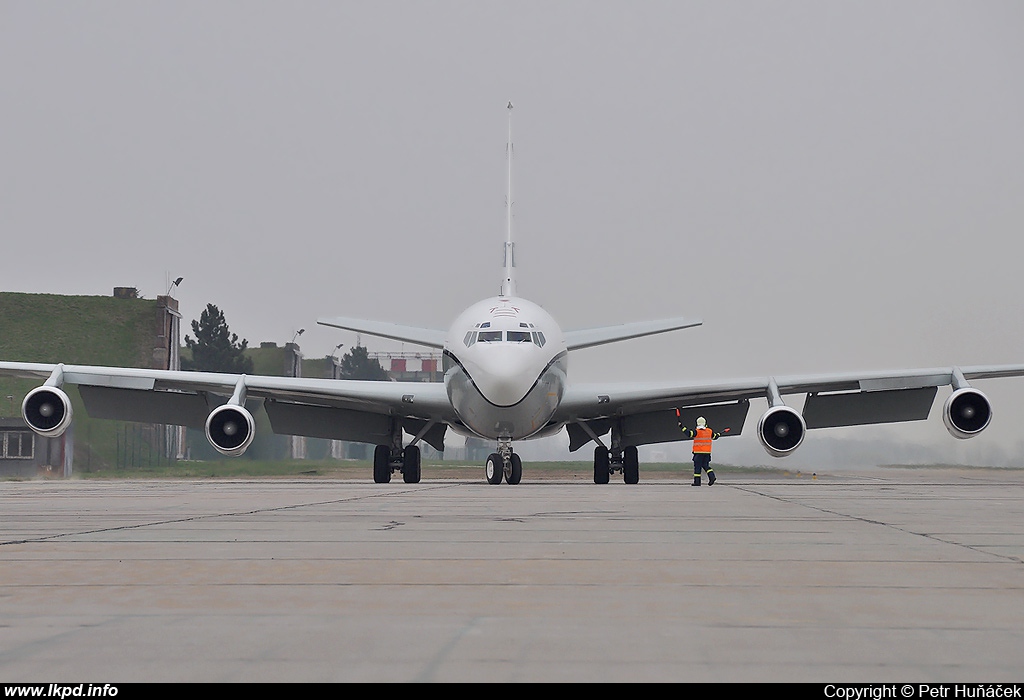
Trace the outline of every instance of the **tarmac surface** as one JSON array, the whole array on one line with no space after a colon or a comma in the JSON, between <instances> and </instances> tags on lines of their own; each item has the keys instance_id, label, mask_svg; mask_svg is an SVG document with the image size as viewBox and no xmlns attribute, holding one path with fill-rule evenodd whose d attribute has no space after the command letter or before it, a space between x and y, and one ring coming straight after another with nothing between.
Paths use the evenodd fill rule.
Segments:
<instances>
[{"instance_id":1,"label":"tarmac surface","mask_svg":"<svg viewBox=\"0 0 1024 700\"><path fill-rule=\"evenodd\" d=\"M862 683L870 682L1001 683L1024 681L1024 470L952 469L877 469L830 474L752 477L723 473L715 487L694 488L680 479L644 480L636 486L552 480L531 482L528 468L519 487L463 480L425 478L419 485L343 480L246 480L32 481L0 483L0 681L5 682L582 682L675 681Z\"/></svg>"}]
</instances>

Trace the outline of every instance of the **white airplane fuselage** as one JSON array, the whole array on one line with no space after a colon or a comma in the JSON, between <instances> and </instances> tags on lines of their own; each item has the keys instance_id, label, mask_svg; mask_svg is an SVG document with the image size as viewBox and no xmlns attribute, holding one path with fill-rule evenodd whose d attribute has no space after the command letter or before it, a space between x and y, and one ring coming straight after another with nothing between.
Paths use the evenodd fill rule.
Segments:
<instances>
[{"instance_id":1,"label":"white airplane fuselage","mask_svg":"<svg viewBox=\"0 0 1024 700\"><path fill-rule=\"evenodd\" d=\"M483 300L466 309L453 323L444 346L445 385L451 404L470 434L489 439L509 440L543 436L557 432L562 426L548 424L562 398L566 384L567 356L565 340L561 329L551 316L536 304L516 296L500 296Z\"/></svg>"}]
</instances>

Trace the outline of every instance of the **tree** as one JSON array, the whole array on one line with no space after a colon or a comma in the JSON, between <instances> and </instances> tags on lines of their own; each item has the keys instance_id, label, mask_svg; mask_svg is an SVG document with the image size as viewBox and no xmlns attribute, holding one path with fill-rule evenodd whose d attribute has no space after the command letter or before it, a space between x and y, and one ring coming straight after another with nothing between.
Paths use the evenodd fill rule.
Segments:
<instances>
[{"instance_id":1,"label":"tree","mask_svg":"<svg viewBox=\"0 0 1024 700\"><path fill-rule=\"evenodd\" d=\"M346 379L389 381L389 376L377 359L370 359L366 348L362 346L354 346L341 358L340 367L340 377Z\"/></svg>"},{"instance_id":2,"label":"tree","mask_svg":"<svg viewBox=\"0 0 1024 700\"><path fill-rule=\"evenodd\" d=\"M214 304L208 304L198 320L193 320L191 324L195 339L186 335L185 342L191 353L191 359L182 357L182 368L186 370L249 374L253 372L253 361L244 354L248 346L247 340L243 339L239 344L237 334L230 333L223 313Z\"/></svg>"}]
</instances>

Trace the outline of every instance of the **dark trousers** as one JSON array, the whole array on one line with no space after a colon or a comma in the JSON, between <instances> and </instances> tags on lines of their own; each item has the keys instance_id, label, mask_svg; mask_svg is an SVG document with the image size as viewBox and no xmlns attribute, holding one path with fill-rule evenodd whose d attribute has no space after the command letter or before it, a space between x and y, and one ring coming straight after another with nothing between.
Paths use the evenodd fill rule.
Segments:
<instances>
[{"instance_id":1,"label":"dark trousers","mask_svg":"<svg viewBox=\"0 0 1024 700\"><path fill-rule=\"evenodd\" d=\"M694 473L694 478L700 478L702 470L710 473L714 473L710 465L711 459L711 453L693 453Z\"/></svg>"}]
</instances>

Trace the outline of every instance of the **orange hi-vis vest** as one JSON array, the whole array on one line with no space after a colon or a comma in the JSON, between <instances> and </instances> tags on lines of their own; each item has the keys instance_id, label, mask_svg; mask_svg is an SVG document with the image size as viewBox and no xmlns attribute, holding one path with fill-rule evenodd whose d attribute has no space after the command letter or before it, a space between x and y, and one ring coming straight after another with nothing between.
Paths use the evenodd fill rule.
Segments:
<instances>
[{"instance_id":1,"label":"orange hi-vis vest","mask_svg":"<svg viewBox=\"0 0 1024 700\"><path fill-rule=\"evenodd\" d=\"M713 431L709 428L696 428L696 434L693 440L693 445L692 449L693 453L703 453L710 454L712 450L712 441Z\"/></svg>"}]
</instances>

